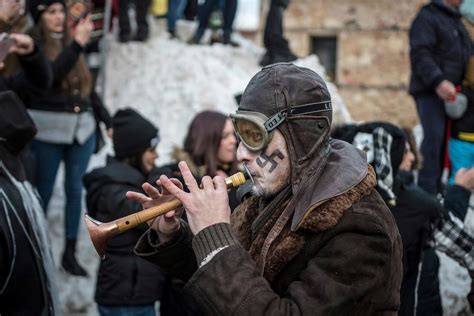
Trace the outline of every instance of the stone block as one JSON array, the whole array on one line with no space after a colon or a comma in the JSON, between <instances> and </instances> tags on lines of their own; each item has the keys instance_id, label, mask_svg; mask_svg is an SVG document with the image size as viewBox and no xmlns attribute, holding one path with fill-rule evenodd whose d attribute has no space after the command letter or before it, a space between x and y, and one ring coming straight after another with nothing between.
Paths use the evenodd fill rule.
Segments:
<instances>
[{"instance_id":1,"label":"stone block","mask_svg":"<svg viewBox=\"0 0 474 316\"><path fill-rule=\"evenodd\" d=\"M397 1L389 0L336 0L293 0L285 13L285 27L288 29L299 29L303 28L316 29L356 29L369 30L392 29L408 29L414 16L418 11L421 5L427 2L426 0L401 0Z\"/></svg>"},{"instance_id":2,"label":"stone block","mask_svg":"<svg viewBox=\"0 0 474 316\"><path fill-rule=\"evenodd\" d=\"M417 124L418 120L415 104L411 96L403 89L391 89L351 88L339 87L339 92L344 100L352 117L356 121L368 121L381 120L390 122L399 125L411 127Z\"/></svg>"},{"instance_id":3,"label":"stone block","mask_svg":"<svg viewBox=\"0 0 474 316\"><path fill-rule=\"evenodd\" d=\"M410 70L408 51L408 34L404 31L345 31L340 34L338 39L337 74L337 84L346 85L354 85L374 87L397 87L406 86L408 82Z\"/></svg>"}]
</instances>

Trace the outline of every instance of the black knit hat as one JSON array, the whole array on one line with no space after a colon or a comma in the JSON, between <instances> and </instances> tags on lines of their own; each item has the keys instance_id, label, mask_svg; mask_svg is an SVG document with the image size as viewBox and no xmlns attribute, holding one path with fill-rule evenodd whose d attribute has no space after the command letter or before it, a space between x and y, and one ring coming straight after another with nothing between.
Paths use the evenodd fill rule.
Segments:
<instances>
[{"instance_id":1,"label":"black knit hat","mask_svg":"<svg viewBox=\"0 0 474 316\"><path fill-rule=\"evenodd\" d=\"M159 141L159 130L149 121L132 109L128 108L117 111L112 120L113 134L113 142L116 158L121 159L139 154L146 150L147 148L156 146Z\"/></svg>"},{"instance_id":2,"label":"black knit hat","mask_svg":"<svg viewBox=\"0 0 474 316\"><path fill-rule=\"evenodd\" d=\"M12 154L17 155L33 138L37 131L36 127L27 112L23 103L14 92L10 91L0 92L0 142L4 142L7 148Z\"/></svg>"},{"instance_id":3,"label":"black knit hat","mask_svg":"<svg viewBox=\"0 0 474 316\"><path fill-rule=\"evenodd\" d=\"M29 11L34 22L36 25L39 21L41 16L46 9L51 5L56 3L60 3L61 4L66 8L65 1L63 0L28 0L28 5Z\"/></svg>"}]
</instances>

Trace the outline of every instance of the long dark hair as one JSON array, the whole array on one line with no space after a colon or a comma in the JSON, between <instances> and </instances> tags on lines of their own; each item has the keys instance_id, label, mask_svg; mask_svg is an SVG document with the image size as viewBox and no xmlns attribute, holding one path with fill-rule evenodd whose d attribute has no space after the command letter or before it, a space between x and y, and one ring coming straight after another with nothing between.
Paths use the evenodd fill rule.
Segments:
<instances>
[{"instance_id":1,"label":"long dark hair","mask_svg":"<svg viewBox=\"0 0 474 316\"><path fill-rule=\"evenodd\" d=\"M64 7L65 15L63 38L57 39L52 38L45 26L41 18L33 27L29 32L37 44L42 48L49 60L55 60L65 47L71 43L70 30L67 21L67 7ZM84 54L81 54L76 63L61 84L64 91L70 94L72 93L75 77L79 78L81 97L87 97L90 95L92 88L92 76L87 65Z\"/></svg>"},{"instance_id":2,"label":"long dark hair","mask_svg":"<svg viewBox=\"0 0 474 316\"><path fill-rule=\"evenodd\" d=\"M228 117L220 112L212 111L204 111L195 116L189 127L184 143L184 149L191 157L194 163L198 166L206 165L207 170L207 174L211 176L215 176L217 170L222 168L219 164L217 156L223 131ZM231 165L228 171L236 171L236 160Z\"/></svg>"}]
</instances>

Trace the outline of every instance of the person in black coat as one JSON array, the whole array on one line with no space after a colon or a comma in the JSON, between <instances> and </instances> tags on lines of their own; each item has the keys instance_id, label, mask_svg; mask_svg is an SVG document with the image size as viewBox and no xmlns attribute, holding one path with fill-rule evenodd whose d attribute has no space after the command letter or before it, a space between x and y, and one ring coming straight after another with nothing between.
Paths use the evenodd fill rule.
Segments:
<instances>
[{"instance_id":1,"label":"person in black coat","mask_svg":"<svg viewBox=\"0 0 474 316\"><path fill-rule=\"evenodd\" d=\"M355 145L367 153L368 161L373 164L377 174L378 182L377 189L389 206L399 229L403 245L403 268L404 274L400 292L401 302L399 315L431 315L441 315L442 313L438 284L439 283L437 265L424 274L420 271L420 262L433 262L434 248L430 247L430 243L434 241L437 250L444 252L473 273L474 267L471 262L473 258L474 237L459 223L452 219L454 214L465 214L468 207L470 192L474 187L474 169L460 172L456 178L456 185L450 187L443 206L439 201L414 183L412 171L415 165L416 147L413 137L392 124L381 122L375 122L359 125L347 125L334 130L333 137L345 140ZM422 289L427 295L416 300L416 292L420 290L417 283L421 276L426 281ZM468 244L470 249L464 248Z\"/></svg>"},{"instance_id":2,"label":"person in black coat","mask_svg":"<svg viewBox=\"0 0 474 316\"><path fill-rule=\"evenodd\" d=\"M157 158L156 147L159 141L158 130L154 125L132 109L124 109L117 112L113 119L114 134L113 139L115 157L109 157L106 166L92 171L84 177L84 183L87 193L86 198L88 214L102 222L109 222L142 210L141 204L126 198L126 191L138 191L143 192L142 185L145 181L153 184L161 174L171 174L165 169L159 169L154 166L154 162ZM157 267L134 254L134 247L140 236L149 228L145 223L137 227L110 239L107 244L105 259L100 262L95 297L101 315L120 310L129 313L125 315L154 315L154 303L161 299L165 279L165 275ZM139 314L140 310L147 314Z\"/></svg>"},{"instance_id":3,"label":"person in black coat","mask_svg":"<svg viewBox=\"0 0 474 316\"><path fill-rule=\"evenodd\" d=\"M54 315L59 313L54 275L56 270L51 252L43 210L36 191L31 183L27 180L25 170L19 155L24 148L32 139L35 133L36 129L23 104L16 94L12 91L0 92L1 113L0 118L0 315L20 316L27 315Z\"/></svg>"},{"instance_id":4,"label":"person in black coat","mask_svg":"<svg viewBox=\"0 0 474 316\"><path fill-rule=\"evenodd\" d=\"M410 31L410 48L411 74L409 92L414 97L424 133L424 137L421 147L421 152L424 157L431 157L424 162L423 167L420 171L418 184L426 191L432 194L441 193L440 182L442 171L443 148L445 135L446 116L443 103L452 99L456 93L456 86L461 85L468 61L473 49L470 38L461 20L461 15L458 10L462 0L433 0L428 4L424 6L413 21Z\"/></svg>"}]
</instances>

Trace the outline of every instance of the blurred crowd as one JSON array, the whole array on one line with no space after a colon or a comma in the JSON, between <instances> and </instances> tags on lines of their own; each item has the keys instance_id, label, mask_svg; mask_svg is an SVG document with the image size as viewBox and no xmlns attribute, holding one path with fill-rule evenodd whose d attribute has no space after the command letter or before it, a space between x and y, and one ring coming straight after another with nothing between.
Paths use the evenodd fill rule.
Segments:
<instances>
[{"instance_id":1,"label":"blurred crowd","mask_svg":"<svg viewBox=\"0 0 474 316\"><path fill-rule=\"evenodd\" d=\"M0 315L47 315L62 314L55 279L56 267L50 247L46 218L60 164L64 162L65 222L64 247L59 267L73 276L89 277L77 254L77 241L83 206L83 189L86 194L86 208L90 216L101 222L110 222L142 210L142 204L127 198L127 191L146 192L144 183L155 186L161 174L185 183L177 162L185 160L198 183L206 175L227 177L243 169L237 158L238 141L230 118L217 111L204 111L194 116L182 145L173 149L172 164L161 165L158 153L160 138L159 127L140 114L139 109L124 108L111 115L95 87L99 69L91 56L101 53L100 42L103 35L106 1L44 0L0 0ZM474 277L474 235L464 224L474 184L474 1L448 0L431 0L415 17L409 34L412 71L409 91L415 100L423 133L421 147L417 146L412 130L384 122L370 122L333 127L332 137L351 143L365 153L377 176L377 189L394 216L403 244L403 276L399 315L442 315L438 273L440 264L435 251L444 252L468 270L470 277ZM135 246L149 226L143 224L107 241L106 258L100 262L96 283L95 297L100 315L156 315L155 303L160 302L161 315L202 315L199 304L186 295L183 282L168 275L158 267L135 254ZM167 0L167 28L170 38L180 40L175 23L182 18L198 21L196 31L186 42L190 44L201 44L206 29L212 28L211 41L234 47L240 46L232 37L237 0ZM118 0L113 3L113 11L118 17L118 42L145 41L150 37L147 17L150 5L159 5L149 0ZM283 35L283 14L290 0L271 0L264 33L265 54L259 62L262 66L296 59ZM86 173L90 158L104 147L105 137L111 138L114 154L108 157L105 166ZM251 195L251 184L229 191L229 203L232 210ZM474 285L467 299L474 309ZM136 19L136 28L131 27L130 16ZM135 13L130 15L131 5Z\"/></svg>"}]
</instances>

